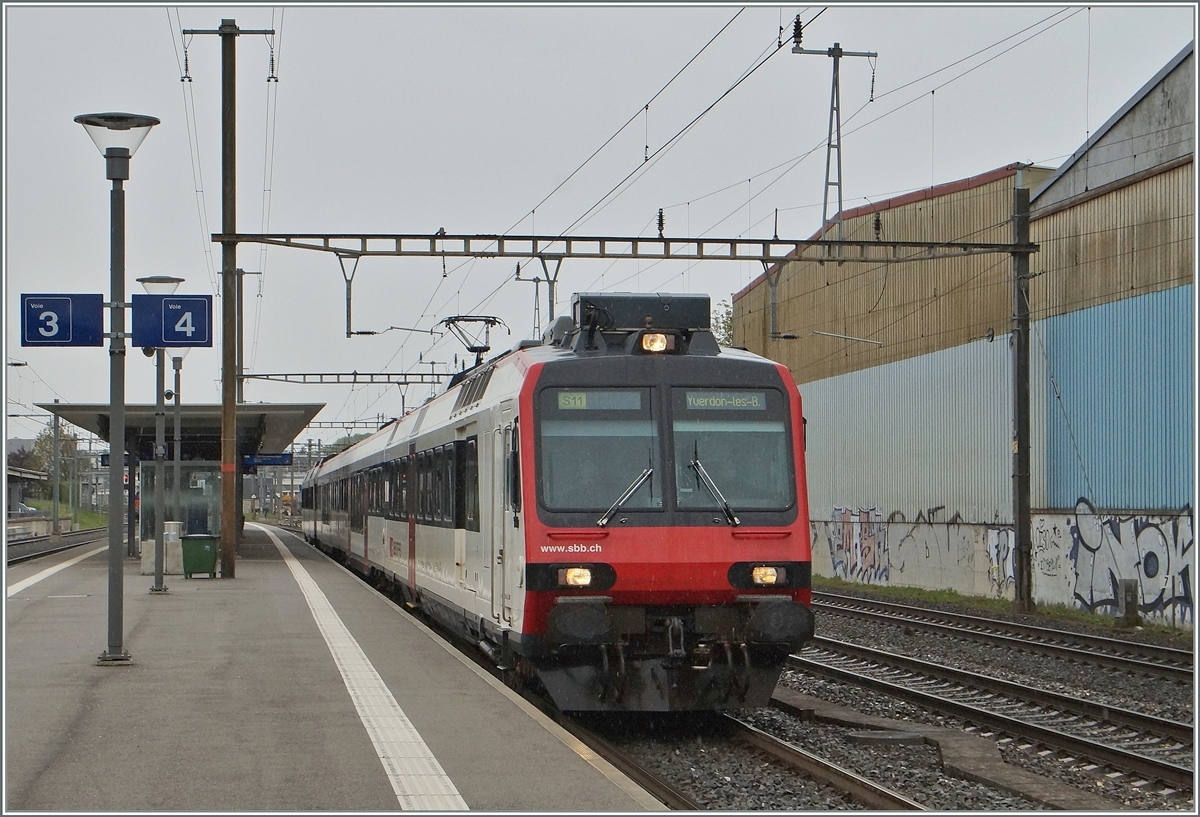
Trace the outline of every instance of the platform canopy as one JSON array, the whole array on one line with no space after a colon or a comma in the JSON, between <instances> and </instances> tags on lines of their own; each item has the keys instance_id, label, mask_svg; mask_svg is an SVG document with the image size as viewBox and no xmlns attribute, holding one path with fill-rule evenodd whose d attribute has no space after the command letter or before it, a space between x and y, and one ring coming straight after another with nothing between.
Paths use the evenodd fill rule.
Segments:
<instances>
[{"instance_id":1,"label":"platform canopy","mask_svg":"<svg viewBox=\"0 0 1200 817\"><path fill-rule=\"evenodd\" d=\"M238 459L253 455L282 453L325 406L321 404L242 403L236 406ZM185 404L180 408L181 426L181 459L221 461L222 406L218 404ZM155 405L126 404L126 448L139 460L154 459ZM87 404L41 403L37 407L58 416L67 422L109 440L109 404ZM167 404L165 412L165 438L169 447L174 438L174 406Z\"/></svg>"}]
</instances>

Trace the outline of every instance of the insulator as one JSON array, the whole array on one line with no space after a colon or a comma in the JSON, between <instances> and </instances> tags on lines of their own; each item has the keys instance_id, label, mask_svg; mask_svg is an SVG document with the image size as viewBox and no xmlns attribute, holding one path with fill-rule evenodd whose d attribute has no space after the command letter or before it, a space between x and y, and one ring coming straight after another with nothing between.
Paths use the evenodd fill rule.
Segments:
<instances>
[{"instance_id":1,"label":"insulator","mask_svg":"<svg viewBox=\"0 0 1200 817\"><path fill-rule=\"evenodd\" d=\"M794 25L793 40L796 47L800 47L802 40L802 23L799 15L798 14L794 21Z\"/></svg>"},{"instance_id":2,"label":"insulator","mask_svg":"<svg viewBox=\"0 0 1200 817\"><path fill-rule=\"evenodd\" d=\"M664 234L665 220L664 211L661 207L658 211L658 228L659 238L663 238Z\"/></svg>"}]
</instances>

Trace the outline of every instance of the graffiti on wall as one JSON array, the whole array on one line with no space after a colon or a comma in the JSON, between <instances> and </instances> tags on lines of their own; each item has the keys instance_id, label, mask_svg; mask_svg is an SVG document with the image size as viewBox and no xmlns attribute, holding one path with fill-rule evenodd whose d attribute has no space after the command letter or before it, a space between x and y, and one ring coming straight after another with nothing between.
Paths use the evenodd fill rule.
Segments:
<instances>
[{"instance_id":1,"label":"graffiti on wall","mask_svg":"<svg viewBox=\"0 0 1200 817\"><path fill-rule=\"evenodd\" d=\"M1186 508L1178 515L1099 514L1086 499L1079 499L1073 514L1040 514L1033 517L1031 568L1036 602L1072 606L1091 612L1116 615L1120 608L1120 582L1130 578L1138 581L1140 615L1149 619L1178 626L1192 626L1194 620L1192 570L1194 536L1191 508ZM834 577L870 584L889 584L955 590L973 595L987 591L994 596L1012 598L1015 590L1015 533L1010 526L966 524L957 513L944 522L937 519L942 507L921 510L911 522L898 510L885 517L878 508L836 507L829 521L812 521L812 547L828 549Z\"/></svg>"},{"instance_id":2,"label":"graffiti on wall","mask_svg":"<svg viewBox=\"0 0 1200 817\"><path fill-rule=\"evenodd\" d=\"M1014 554L1015 550L1015 531L1010 528L989 527L987 529L987 553L989 562L988 575L992 593L997 597L1011 597L1015 592L1016 583Z\"/></svg>"},{"instance_id":3,"label":"graffiti on wall","mask_svg":"<svg viewBox=\"0 0 1200 817\"><path fill-rule=\"evenodd\" d=\"M1081 498L1077 503L1074 516L1066 520L1065 526L1070 538L1068 555L1075 578L1073 598L1080 607L1091 612L1116 614L1120 606L1120 580L1136 579L1139 590L1139 613L1144 616L1181 623L1193 623L1193 601L1191 569L1194 540L1190 508L1178 516L1105 515L1097 512L1087 500Z\"/></svg>"},{"instance_id":4,"label":"graffiti on wall","mask_svg":"<svg viewBox=\"0 0 1200 817\"><path fill-rule=\"evenodd\" d=\"M835 508L832 519L824 525L824 538L830 553L835 576L848 580L876 584L888 584L889 558L887 542L887 530L879 510L874 508L862 509Z\"/></svg>"},{"instance_id":5,"label":"graffiti on wall","mask_svg":"<svg viewBox=\"0 0 1200 817\"><path fill-rule=\"evenodd\" d=\"M828 548L834 575L847 580L875 584L892 583L975 591L974 575L977 555L986 552L989 564L988 573L994 595L1003 596L1014 586L1012 530L997 527L965 524L957 513L944 523L936 518L945 509L939 506L920 510L910 522L902 511L891 512L885 521L879 508L835 508L829 522L812 522L813 545Z\"/></svg>"}]
</instances>

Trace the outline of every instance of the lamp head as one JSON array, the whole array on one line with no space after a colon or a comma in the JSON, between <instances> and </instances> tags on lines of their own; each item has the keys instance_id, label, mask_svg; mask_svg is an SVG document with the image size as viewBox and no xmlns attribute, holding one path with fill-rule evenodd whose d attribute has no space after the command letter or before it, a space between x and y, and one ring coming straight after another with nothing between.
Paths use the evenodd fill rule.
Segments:
<instances>
[{"instance_id":1,"label":"lamp head","mask_svg":"<svg viewBox=\"0 0 1200 817\"><path fill-rule=\"evenodd\" d=\"M147 294L154 295L169 295L173 294L184 279L171 276L149 276L136 279L143 287Z\"/></svg>"},{"instance_id":2,"label":"lamp head","mask_svg":"<svg viewBox=\"0 0 1200 817\"><path fill-rule=\"evenodd\" d=\"M148 357L154 357L156 352L156 347L147 346L142 348L142 352L144 356Z\"/></svg>"},{"instance_id":3,"label":"lamp head","mask_svg":"<svg viewBox=\"0 0 1200 817\"><path fill-rule=\"evenodd\" d=\"M102 154L107 156L109 148L126 149L130 158L134 154L152 127L160 123L159 119L152 116L114 112L78 115L73 120L83 126Z\"/></svg>"}]
</instances>

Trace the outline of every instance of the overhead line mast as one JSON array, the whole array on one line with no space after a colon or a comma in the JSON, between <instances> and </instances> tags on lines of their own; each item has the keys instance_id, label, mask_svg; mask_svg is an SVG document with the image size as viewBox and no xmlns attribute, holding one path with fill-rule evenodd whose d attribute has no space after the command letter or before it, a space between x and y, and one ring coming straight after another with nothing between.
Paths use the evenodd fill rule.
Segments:
<instances>
[{"instance_id":1,"label":"overhead line mast","mask_svg":"<svg viewBox=\"0 0 1200 817\"><path fill-rule=\"evenodd\" d=\"M822 237L827 236L831 223L828 213L830 188L835 186L837 195L837 208L833 222L836 226L836 240L843 241L843 209L841 135L840 74L840 58L845 57L858 57L877 58L877 52L857 52L845 51L836 41L831 48L823 50L805 49L801 47L803 25L798 14L794 26L792 53L827 55L833 59L832 80L823 202L822 221ZM837 154L836 164L832 161L834 150ZM836 171L836 178L831 181L831 175Z\"/></svg>"},{"instance_id":2,"label":"overhead line mast","mask_svg":"<svg viewBox=\"0 0 1200 817\"><path fill-rule=\"evenodd\" d=\"M239 283L236 258L237 244L235 240L222 242L222 386L221 479L221 533L220 558L222 578L234 578L237 543L241 529L238 496L240 473L237 455L236 413L238 370L237 304ZM221 36L222 70L222 233L236 234L236 38L242 34L274 35L274 30L242 30L233 19L223 19L218 30L184 30L184 35L213 34Z\"/></svg>"}]
</instances>

